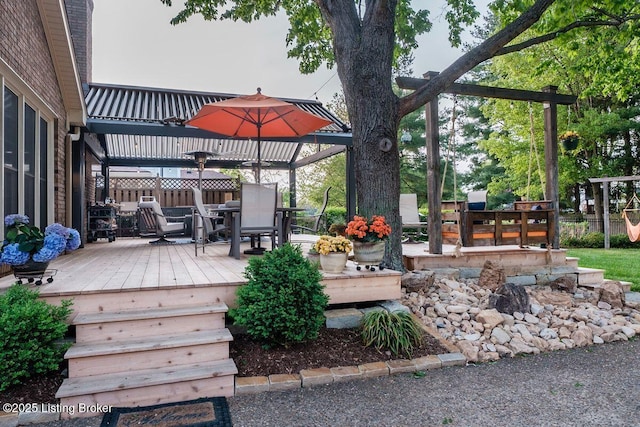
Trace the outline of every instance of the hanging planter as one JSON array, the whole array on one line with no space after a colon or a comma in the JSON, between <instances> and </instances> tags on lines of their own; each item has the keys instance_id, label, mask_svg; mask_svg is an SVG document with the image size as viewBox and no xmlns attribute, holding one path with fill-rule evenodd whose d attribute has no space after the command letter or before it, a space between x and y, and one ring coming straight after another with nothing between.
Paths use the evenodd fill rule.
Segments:
<instances>
[{"instance_id":1,"label":"hanging planter","mask_svg":"<svg viewBox=\"0 0 640 427\"><path fill-rule=\"evenodd\" d=\"M580 141L580 137L579 134L573 131L567 131L560 135L559 139L565 151L572 151L577 149Z\"/></svg>"}]
</instances>

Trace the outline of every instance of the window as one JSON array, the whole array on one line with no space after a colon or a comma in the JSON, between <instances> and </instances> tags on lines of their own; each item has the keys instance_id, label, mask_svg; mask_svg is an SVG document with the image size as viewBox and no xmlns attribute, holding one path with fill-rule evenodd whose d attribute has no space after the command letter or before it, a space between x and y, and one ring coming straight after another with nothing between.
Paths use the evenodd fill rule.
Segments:
<instances>
[{"instance_id":1,"label":"window","mask_svg":"<svg viewBox=\"0 0 640 427\"><path fill-rule=\"evenodd\" d=\"M53 187L49 182L49 175L51 168L52 124L47 115L52 116L35 95L31 96L24 94L5 83L2 87L3 97L0 112L3 127L0 142L1 146L3 171L0 185L3 195L1 200L0 213L2 218L8 214L19 213L28 215L33 224L42 227L47 226L52 206L52 199L49 189ZM0 74L0 85L5 80ZM0 226L3 230L3 222Z\"/></svg>"}]
</instances>

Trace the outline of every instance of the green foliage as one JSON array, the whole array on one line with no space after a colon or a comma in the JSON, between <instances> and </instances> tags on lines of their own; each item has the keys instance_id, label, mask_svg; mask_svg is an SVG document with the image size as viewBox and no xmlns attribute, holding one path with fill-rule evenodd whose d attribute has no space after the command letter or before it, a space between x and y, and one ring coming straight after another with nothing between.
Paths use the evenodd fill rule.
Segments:
<instances>
[{"instance_id":1,"label":"green foliage","mask_svg":"<svg viewBox=\"0 0 640 427\"><path fill-rule=\"evenodd\" d=\"M324 320L324 311L329 299L323 292L322 277L316 266L303 257L300 247L287 244L270 252L265 252L264 256L251 258L244 274L249 281L237 291L237 308L230 311L236 323L245 326L252 337L261 341L267 346L284 345L316 339Z\"/></svg>"},{"instance_id":2,"label":"green foliage","mask_svg":"<svg viewBox=\"0 0 640 427\"><path fill-rule=\"evenodd\" d=\"M326 208L325 213L327 221L327 229L333 224L347 224L347 219L346 215L347 215L345 207L336 207L332 206Z\"/></svg>"},{"instance_id":3,"label":"green foliage","mask_svg":"<svg viewBox=\"0 0 640 427\"><path fill-rule=\"evenodd\" d=\"M378 350L388 349L396 356L403 354L410 358L414 347L419 346L422 340L423 332L421 328L414 319L411 314L403 311L397 312L391 312L383 310L369 312L363 317L362 335L365 346L373 346Z\"/></svg>"},{"instance_id":4,"label":"green foliage","mask_svg":"<svg viewBox=\"0 0 640 427\"><path fill-rule=\"evenodd\" d=\"M604 233L598 232L592 232L585 235L581 238L573 237L562 237L560 242L562 247L571 248L593 248L595 249L604 248ZM631 248L640 248L640 241L631 242L626 234L610 235L610 248L616 248L620 249Z\"/></svg>"},{"instance_id":5,"label":"green foliage","mask_svg":"<svg viewBox=\"0 0 640 427\"><path fill-rule=\"evenodd\" d=\"M62 357L68 346L59 344L58 341L63 338L67 330L66 318L71 314L71 301L66 300L62 302L61 306L55 306L38 299L38 293L16 284L9 288L0 298L0 392L13 385L19 384L21 380L40 374L44 374L57 369L62 361Z\"/></svg>"},{"instance_id":6,"label":"green foliage","mask_svg":"<svg viewBox=\"0 0 640 427\"><path fill-rule=\"evenodd\" d=\"M619 248L607 249L600 248L596 249L587 248L569 249L566 255L579 258L578 263L580 267L592 268L605 270L605 277L608 279L625 281L632 283L631 290L636 292L640 291L640 271L637 267L637 261L639 253L639 246L633 248L627 248L623 249Z\"/></svg>"}]
</instances>

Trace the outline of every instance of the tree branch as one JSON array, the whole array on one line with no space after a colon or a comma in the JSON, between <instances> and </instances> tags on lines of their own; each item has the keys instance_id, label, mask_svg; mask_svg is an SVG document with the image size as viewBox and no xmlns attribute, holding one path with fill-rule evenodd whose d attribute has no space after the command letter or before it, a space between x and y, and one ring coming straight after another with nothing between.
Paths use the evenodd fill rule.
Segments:
<instances>
[{"instance_id":1,"label":"tree branch","mask_svg":"<svg viewBox=\"0 0 640 427\"><path fill-rule=\"evenodd\" d=\"M504 47L497 52L494 56L499 56L519 51L535 45L550 41L565 33L577 28L604 26L610 26L617 27L628 21L633 20L640 19L640 15L633 15L623 18L616 18L607 21L603 20L591 21L576 21L554 32L533 38L520 43Z\"/></svg>"},{"instance_id":2,"label":"tree branch","mask_svg":"<svg viewBox=\"0 0 640 427\"><path fill-rule=\"evenodd\" d=\"M496 55L496 53L538 21L546 10L553 4L556 0L537 0L532 6L511 23L494 35L462 56L439 74L433 78L421 88L404 97L400 101L399 118L417 109L434 98L456 80L479 64Z\"/></svg>"}]
</instances>

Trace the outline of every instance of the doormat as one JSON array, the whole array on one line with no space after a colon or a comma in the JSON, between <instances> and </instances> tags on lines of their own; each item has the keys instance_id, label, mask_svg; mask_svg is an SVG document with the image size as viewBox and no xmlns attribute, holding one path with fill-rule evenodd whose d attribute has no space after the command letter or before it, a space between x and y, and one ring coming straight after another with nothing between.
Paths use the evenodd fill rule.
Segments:
<instances>
[{"instance_id":1,"label":"doormat","mask_svg":"<svg viewBox=\"0 0 640 427\"><path fill-rule=\"evenodd\" d=\"M226 398L221 397L205 398L189 401L134 408L112 408L111 412L105 414L102 420L101 427L131 427L135 426L178 427L231 427L232 423Z\"/></svg>"}]
</instances>

